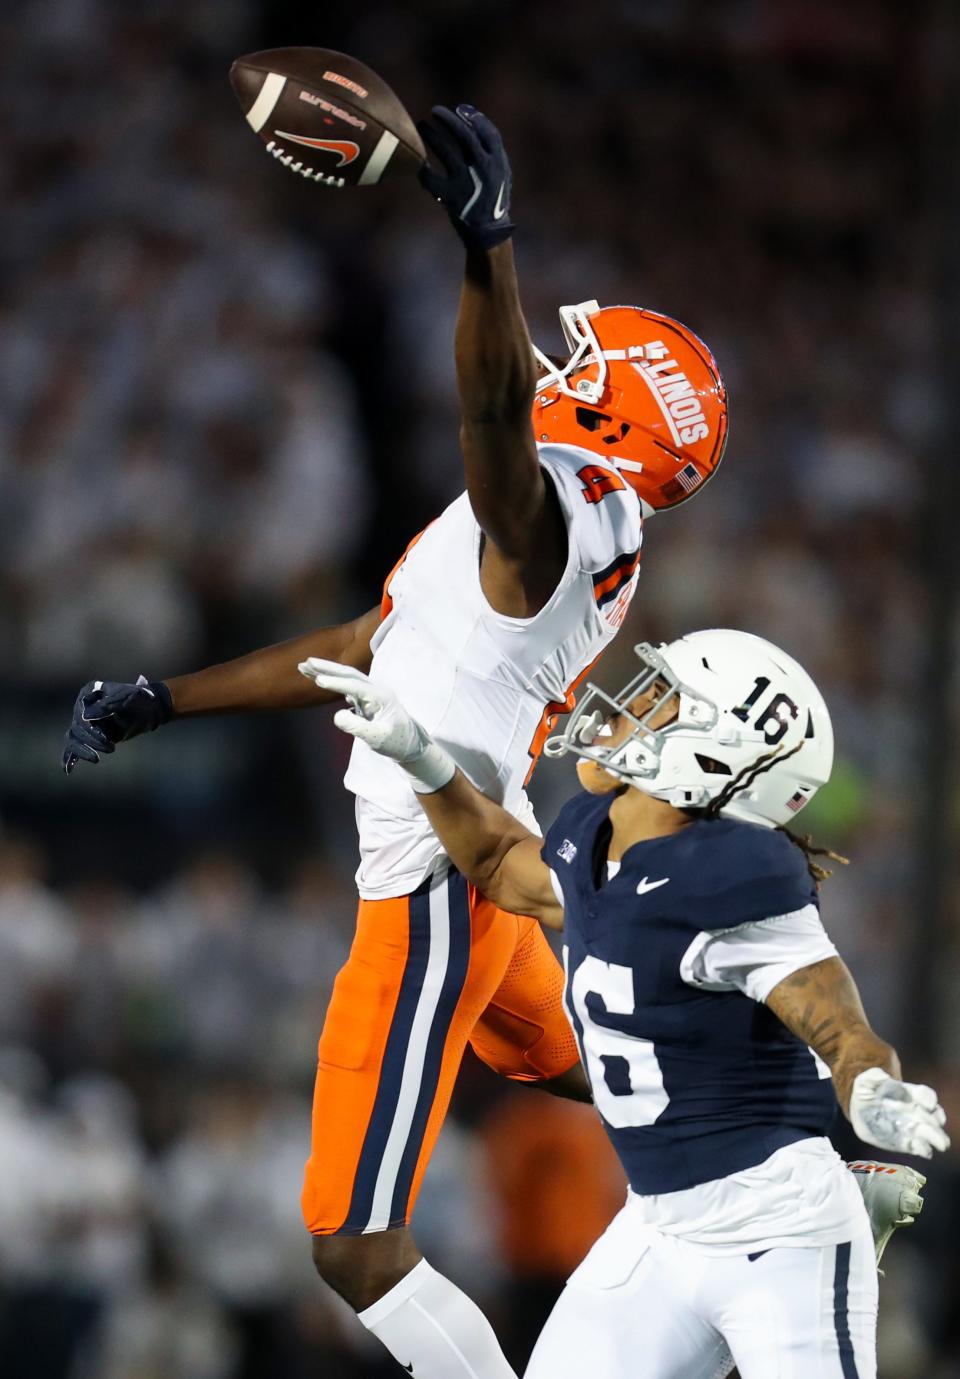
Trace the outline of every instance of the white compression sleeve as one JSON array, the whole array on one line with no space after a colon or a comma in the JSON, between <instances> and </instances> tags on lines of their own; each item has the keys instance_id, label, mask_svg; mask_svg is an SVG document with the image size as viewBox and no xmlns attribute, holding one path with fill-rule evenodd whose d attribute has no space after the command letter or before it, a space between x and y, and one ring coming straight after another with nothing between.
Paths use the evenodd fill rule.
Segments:
<instances>
[{"instance_id":1,"label":"white compression sleeve","mask_svg":"<svg viewBox=\"0 0 960 1379\"><path fill-rule=\"evenodd\" d=\"M432 1268L426 1260L421 1260L407 1275L376 1303L358 1314L360 1322L383 1343L398 1362L418 1379L518 1379L503 1355L491 1325L477 1305L455 1285Z\"/></svg>"}]
</instances>

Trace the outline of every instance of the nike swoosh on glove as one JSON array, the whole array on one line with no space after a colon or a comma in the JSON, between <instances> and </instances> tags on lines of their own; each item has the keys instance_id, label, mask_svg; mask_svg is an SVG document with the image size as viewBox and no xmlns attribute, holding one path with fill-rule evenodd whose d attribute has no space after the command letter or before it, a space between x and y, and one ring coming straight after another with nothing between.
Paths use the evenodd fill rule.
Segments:
<instances>
[{"instance_id":1,"label":"nike swoosh on glove","mask_svg":"<svg viewBox=\"0 0 960 1379\"><path fill-rule=\"evenodd\" d=\"M420 121L417 126L425 145L442 167L442 173L424 163L418 175L423 187L443 204L455 229L467 248L488 250L514 234L515 226L510 217L511 170L499 131L488 118L471 105L461 104L453 111L441 106L432 108L432 121Z\"/></svg>"},{"instance_id":2,"label":"nike swoosh on glove","mask_svg":"<svg viewBox=\"0 0 960 1379\"><path fill-rule=\"evenodd\" d=\"M142 674L135 684L122 682L90 681L81 690L74 705L72 722L66 734L62 762L63 770L70 775L79 760L97 764L102 754L112 753L117 743L154 730L173 717L172 697L164 682L148 682Z\"/></svg>"},{"instance_id":3,"label":"nike swoosh on glove","mask_svg":"<svg viewBox=\"0 0 960 1379\"><path fill-rule=\"evenodd\" d=\"M899 1081L880 1068L870 1068L860 1073L854 1080L850 1099L849 1116L853 1129L861 1140L881 1148L903 1152L929 1159L935 1151L945 1151L951 1143L944 1128L946 1117L934 1090L928 1086Z\"/></svg>"}]
</instances>

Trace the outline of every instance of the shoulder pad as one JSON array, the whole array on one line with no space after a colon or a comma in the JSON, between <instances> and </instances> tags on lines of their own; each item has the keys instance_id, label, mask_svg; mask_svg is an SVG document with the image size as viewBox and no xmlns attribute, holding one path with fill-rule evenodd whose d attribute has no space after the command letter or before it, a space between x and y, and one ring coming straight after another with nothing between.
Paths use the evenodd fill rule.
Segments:
<instances>
[{"instance_id":1,"label":"shoulder pad","mask_svg":"<svg viewBox=\"0 0 960 1379\"><path fill-rule=\"evenodd\" d=\"M721 819L704 824L705 832L699 829L696 848L695 885L704 902L708 902L712 917L710 928L723 928L791 912L818 902L817 891L803 854L783 832L731 819Z\"/></svg>"},{"instance_id":2,"label":"shoulder pad","mask_svg":"<svg viewBox=\"0 0 960 1379\"><path fill-rule=\"evenodd\" d=\"M538 445L540 463L553 480L567 521L569 538L577 553L581 569L598 577L632 562L631 575L639 562L642 539L642 516L639 499L633 489L625 483L615 466L603 457L571 445Z\"/></svg>"}]
</instances>

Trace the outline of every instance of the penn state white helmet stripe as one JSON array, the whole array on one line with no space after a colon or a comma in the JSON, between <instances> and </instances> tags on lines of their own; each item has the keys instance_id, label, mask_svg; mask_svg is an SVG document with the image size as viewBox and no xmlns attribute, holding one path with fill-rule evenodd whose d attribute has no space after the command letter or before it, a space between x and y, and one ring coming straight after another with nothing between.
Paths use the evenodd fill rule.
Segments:
<instances>
[{"instance_id":1,"label":"penn state white helmet stripe","mask_svg":"<svg viewBox=\"0 0 960 1379\"><path fill-rule=\"evenodd\" d=\"M713 629L691 633L658 647L643 643L634 648L642 670L615 695L590 683L564 732L546 742L548 755L561 755L568 751L594 761L615 776L679 809L704 809L723 794L718 808L725 814L773 828L789 822L829 778L833 759L833 734L828 709L812 677L791 657L759 636L734 630ZM610 742L584 732L593 719L605 720L614 714L634 725L629 735ZM663 711L673 706L673 714L667 722Z\"/></svg>"}]
</instances>

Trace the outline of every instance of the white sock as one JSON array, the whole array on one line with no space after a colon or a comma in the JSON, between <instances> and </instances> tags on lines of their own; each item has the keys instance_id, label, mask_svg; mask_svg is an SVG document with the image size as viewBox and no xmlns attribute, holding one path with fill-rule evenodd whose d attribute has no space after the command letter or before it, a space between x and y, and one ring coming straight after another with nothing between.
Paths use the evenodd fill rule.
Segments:
<instances>
[{"instance_id":1,"label":"white sock","mask_svg":"<svg viewBox=\"0 0 960 1379\"><path fill-rule=\"evenodd\" d=\"M376 1303L358 1314L360 1322L384 1344L397 1361L417 1379L518 1379L502 1353L491 1325L477 1305L455 1285L432 1268L426 1260L421 1260L407 1275Z\"/></svg>"}]
</instances>

